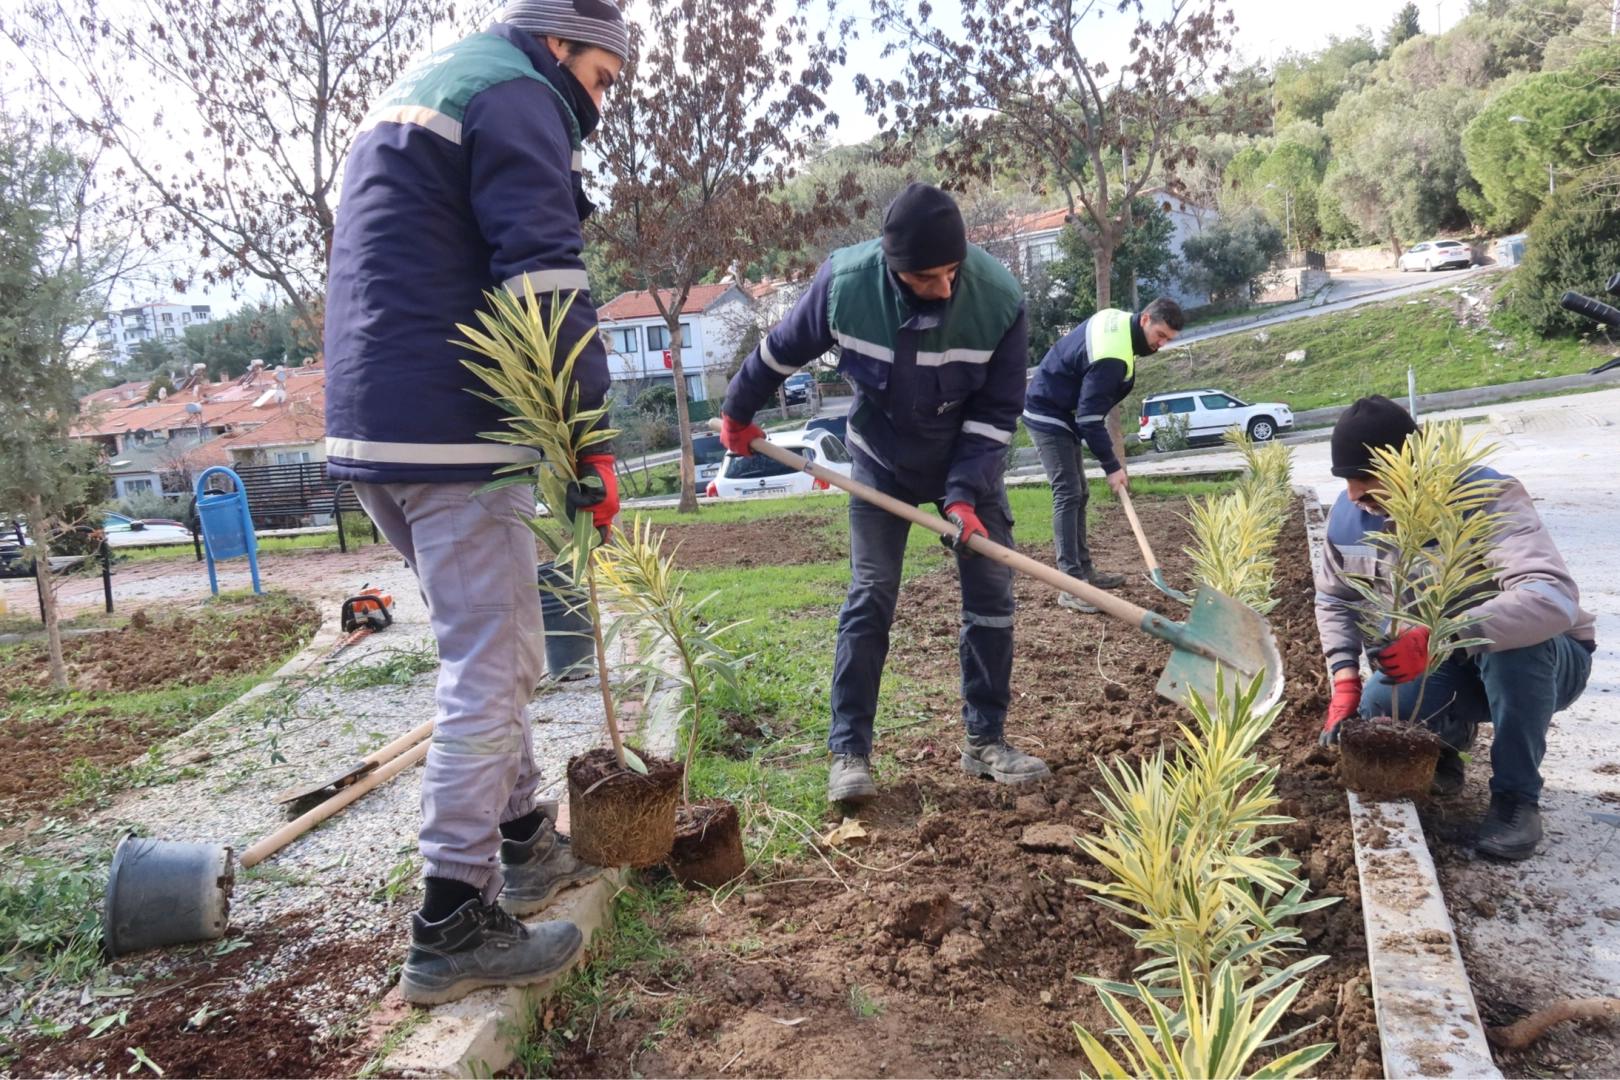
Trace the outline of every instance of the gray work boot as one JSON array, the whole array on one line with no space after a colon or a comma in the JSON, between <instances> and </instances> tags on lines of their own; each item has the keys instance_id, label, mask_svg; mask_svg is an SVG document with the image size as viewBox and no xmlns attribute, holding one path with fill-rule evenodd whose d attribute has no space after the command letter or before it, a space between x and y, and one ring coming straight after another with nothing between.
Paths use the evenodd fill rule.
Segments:
<instances>
[{"instance_id":1,"label":"gray work boot","mask_svg":"<svg viewBox=\"0 0 1620 1080\"><path fill-rule=\"evenodd\" d=\"M402 969L399 986L403 999L414 1004L431 1005L457 1000L482 987L532 984L566 969L579 955L585 942L581 931L569 921L554 921L525 926L497 906L470 900L449 917L437 923L426 923L419 913L413 915L410 949Z\"/></svg>"},{"instance_id":2,"label":"gray work boot","mask_svg":"<svg viewBox=\"0 0 1620 1080\"><path fill-rule=\"evenodd\" d=\"M1465 772L1464 763L1459 752L1448 747L1442 750L1438 761L1434 778L1431 784L1430 795L1434 797L1451 797L1461 792L1465 783Z\"/></svg>"},{"instance_id":3,"label":"gray work boot","mask_svg":"<svg viewBox=\"0 0 1620 1080\"><path fill-rule=\"evenodd\" d=\"M551 819L545 818L533 836L524 841L502 840L500 851L504 884L497 903L510 914L519 917L533 915L544 909L563 886L591 881L603 874L603 868L577 860L572 856L569 839L556 833Z\"/></svg>"},{"instance_id":4,"label":"gray work boot","mask_svg":"<svg viewBox=\"0 0 1620 1080\"><path fill-rule=\"evenodd\" d=\"M1048 766L1040 759L1027 754L1015 748L1002 739L978 744L970 740L964 748L961 761L964 771L971 775L990 778L1003 784L1016 784L1051 778L1052 774Z\"/></svg>"},{"instance_id":5,"label":"gray work boot","mask_svg":"<svg viewBox=\"0 0 1620 1080\"><path fill-rule=\"evenodd\" d=\"M1479 853L1507 860L1519 861L1531 857L1543 835L1539 806L1535 803L1523 800L1507 794L1493 793L1489 807L1476 839L1476 849Z\"/></svg>"},{"instance_id":6,"label":"gray work boot","mask_svg":"<svg viewBox=\"0 0 1620 1080\"><path fill-rule=\"evenodd\" d=\"M1065 607L1081 613L1090 614L1098 613L1099 609L1086 601L1069 593L1059 593L1058 600L1059 606Z\"/></svg>"},{"instance_id":7,"label":"gray work boot","mask_svg":"<svg viewBox=\"0 0 1620 1080\"><path fill-rule=\"evenodd\" d=\"M1095 587L1108 590L1118 589L1127 581L1125 575L1097 570L1093 567L1087 566L1080 578Z\"/></svg>"},{"instance_id":8,"label":"gray work boot","mask_svg":"<svg viewBox=\"0 0 1620 1080\"><path fill-rule=\"evenodd\" d=\"M829 773L828 803L846 802L862 805L877 800L879 793L872 776L869 755L849 754L834 754Z\"/></svg>"}]
</instances>

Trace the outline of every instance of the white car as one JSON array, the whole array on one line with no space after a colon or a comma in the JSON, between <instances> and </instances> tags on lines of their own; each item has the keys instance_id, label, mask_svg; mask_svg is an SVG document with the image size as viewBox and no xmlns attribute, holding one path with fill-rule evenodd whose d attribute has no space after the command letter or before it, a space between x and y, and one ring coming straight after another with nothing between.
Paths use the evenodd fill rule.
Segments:
<instances>
[{"instance_id":1,"label":"white car","mask_svg":"<svg viewBox=\"0 0 1620 1080\"><path fill-rule=\"evenodd\" d=\"M1430 272L1448 267L1467 268L1472 264L1472 251L1469 245L1455 240L1436 240L1415 245L1403 253L1398 260L1398 268L1403 272L1418 270Z\"/></svg>"},{"instance_id":2,"label":"white car","mask_svg":"<svg viewBox=\"0 0 1620 1080\"><path fill-rule=\"evenodd\" d=\"M1235 426L1244 430L1257 442L1269 441L1278 434L1291 431L1295 423L1288 404L1278 402L1246 403L1233 396L1214 389L1199 389L1149 395L1143 402L1138 437L1143 442L1153 442L1156 451L1163 449L1155 434L1161 418L1167 415L1184 416L1187 421L1188 442L1221 438L1227 430Z\"/></svg>"},{"instance_id":3,"label":"white car","mask_svg":"<svg viewBox=\"0 0 1620 1080\"><path fill-rule=\"evenodd\" d=\"M716 478L709 483L707 493L710 497L745 498L802 494L827 486L810 475L759 454L747 457L727 453ZM769 435L769 441L844 476L851 475L851 460L847 450L837 436L824 429L810 429Z\"/></svg>"},{"instance_id":4,"label":"white car","mask_svg":"<svg viewBox=\"0 0 1620 1080\"><path fill-rule=\"evenodd\" d=\"M103 530L109 547L139 546L185 542L192 542L192 533L183 523L169 519L132 519L119 514L109 512L104 515Z\"/></svg>"}]
</instances>

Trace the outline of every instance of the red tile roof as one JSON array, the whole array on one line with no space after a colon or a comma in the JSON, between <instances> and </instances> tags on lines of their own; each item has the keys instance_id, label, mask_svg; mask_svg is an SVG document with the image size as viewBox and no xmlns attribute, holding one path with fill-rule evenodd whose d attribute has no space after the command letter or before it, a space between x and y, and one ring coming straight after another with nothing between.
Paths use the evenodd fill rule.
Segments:
<instances>
[{"instance_id":1,"label":"red tile roof","mask_svg":"<svg viewBox=\"0 0 1620 1080\"><path fill-rule=\"evenodd\" d=\"M310 407L309 403L288 402L290 407L282 410L274 418L263 424L224 436L220 441L231 451L262 447L311 444L325 439L324 412Z\"/></svg>"},{"instance_id":2,"label":"red tile roof","mask_svg":"<svg viewBox=\"0 0 1620 1080\"><path fill-rule=\"evenodd\" d=\"M597 309L599 321L613 321L657 317L661 314L650 292L640 291L622 294ZM735 287L731 282L712 285L699 285L692 288L682 309L682 314L700 314L722 296ZM665 293L665 303L673 299Z\"/></svg>"}]
</instances>

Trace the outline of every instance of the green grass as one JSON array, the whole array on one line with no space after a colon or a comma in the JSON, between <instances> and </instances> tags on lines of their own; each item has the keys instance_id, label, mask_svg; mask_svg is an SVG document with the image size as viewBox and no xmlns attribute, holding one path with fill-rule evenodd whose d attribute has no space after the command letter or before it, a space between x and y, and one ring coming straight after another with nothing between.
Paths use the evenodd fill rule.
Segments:
<instances>
[{"instance_id":1,"label":"green grass","mask_svg":"<svg viewBox=\"0 0 1620 1080\"><path fill-rule=\"evenodd\" d=\"M1128 430L1146 394L1212 386L1249 400L1278 400L1297 411L1347 404L1373 392L1404 399L1409 365L1414 369L1419 394L1580 373L1609 358L1611 350L1568 338L1543 339L1506 311L1494 311L1486 325L1463 325L1458 312L1473 313L1451 289L1441 289L1414 297L1403 297L1342 312L1252 329L1247 328L1138 361L1135 391L1124 407ZM1303 362L1284 361L1285 353L1302 349L1308 354ZM1488 286L1475 286L1473 293L1488 295ZM1465 314L1471 323L1481 323L1478 314Z\"/></svg>"},{"instance_id":2,"label":"green grass","mask_svg":"<svg viewBox=\"0 0 1620 1080\"><path fill-rule=\"evenodd\" d=\"M721 687L706 706L700 734L702 749L692 771L693 797L725 797L741 807L749 855L764 865L794 857L802 847L801 826L764 808L790 812L814 824L827 815L825 742L830 724L829 698L838 611L850 581L847 561L824 563L690 571L684 586L696 598L719 593L704 610L706 618L722 623L747 620L727 637L734 653L752 657L742 673L740 694ZM740 501L707 506L696 516L663 509L643 515L657 525L753 521L808 512L823 520L818 528L847 536L847 500L823 495L759 501ZM885 674L879 702L877 758L884 767L882 732L955 713L956 701L941 704L936 693L891 671ZM1051 493L1043 484L1009 488L1015 540L1022 545L1049 542L1051 535ZM916 527L909 536L904 573L906 581L945 566L950 556L932 532ZM1216 494L1230 486L1222 481L1133 480L1133 493L1140 497ZM1101 479L1092 482L1093 508L1114 501Z\"/></svg>"}]
</instances>

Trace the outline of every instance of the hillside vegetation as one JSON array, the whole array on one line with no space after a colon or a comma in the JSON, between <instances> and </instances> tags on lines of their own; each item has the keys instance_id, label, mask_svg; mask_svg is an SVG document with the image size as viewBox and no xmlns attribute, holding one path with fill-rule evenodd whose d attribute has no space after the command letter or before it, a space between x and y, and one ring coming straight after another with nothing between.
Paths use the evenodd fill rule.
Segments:
<instances>
[{"instance_id":1,"label":"hillside vegetation","mask_svg":"<svg viewBox=\"0 0 1620 1080\"><path fill-rule=\"evenodd\" d=\"M1512 287L1512 277L1489 283L1447 288L1336 313L1238 332L1169 349L1139 363L1136 390L1123 408L1127 418L1139 415L1144 395L1182 389L1216 387L1249 401L1278 400L1299 411L1349 403L1366 394L1406 395L1408 365L1414 369L1418 394L1422 394L1584 372L1616 354L1613 346L1604 339L1542 338L1499 304ZM1286 354L1304 349L1304 361L1284 360Z\"/></svg>"}]
</instances>

